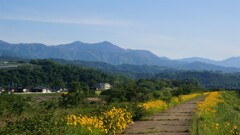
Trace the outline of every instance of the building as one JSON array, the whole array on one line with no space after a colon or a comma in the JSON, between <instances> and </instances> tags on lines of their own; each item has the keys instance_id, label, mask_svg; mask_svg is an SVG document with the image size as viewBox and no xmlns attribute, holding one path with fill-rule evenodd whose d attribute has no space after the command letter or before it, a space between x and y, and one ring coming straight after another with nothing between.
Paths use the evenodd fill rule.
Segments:
<instances>
[{"instance_id":1,"label":"building","mask_svg":"<svg viewBox=\"0 0 240 135\"><path fill-rule=\"evenodd\" d=\"M0 89L0 93L4 92L5 91L1 86Z\"/></svg>"},{"instance_id":2,"label":"building","mask_svg":"<svg viewBox=\"0 0 240 135\"><path fill-rule=\"evenodd\" d=\"M100 84L96 84L95 87L96 90L108 90L112 88L113 87L109 84L111 83L98 83Z\"/></svg>"},{"instance_id":3,"label":"building","mask_svg":"<svg viewBox=\"0 0 240 135\"><path fill-rule=\"evenodd\" d=\"M29 90L25 88L19 87L15 89L14 88L14 92L22 93L26 93L30 91Z\"/></svg>"},{"instance_id":4,"label":"building","mask_svg":"<svg viewBox=\"0 0 240 135\"><path fill-rule=\"evenodd\" d=\"M47 93L51 93L51 90L49 88L43 87L36 87L29 90L32 92L38 92Z\"/></svg>"}]
</instances>

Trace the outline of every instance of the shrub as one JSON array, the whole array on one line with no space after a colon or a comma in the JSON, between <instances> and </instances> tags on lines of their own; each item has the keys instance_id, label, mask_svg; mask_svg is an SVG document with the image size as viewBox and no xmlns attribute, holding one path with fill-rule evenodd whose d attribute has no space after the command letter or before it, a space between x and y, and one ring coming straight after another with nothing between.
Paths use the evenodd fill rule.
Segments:
<instances>
[{"instance_id":1,"label":"shrub","mask_svg":"<svg viewBox=\"0 0 240 135\"><path fill-rule=\"evenodd\" d=\"M2 93L1 95L0 93L0 115L2 115L7 114L5 115L12 114L19 114L17 115L21 114L29 108L30 108L30 104L28 103L32 100L28 97L29 98L23 98L23 97L19 95L11 94Z\"/></svg>"},{"instance_id":2,"label":"shrub","mask_svg":"<svg viewBox=\"0 0 240 135\"><path fill-rule=\"evenodd\" d=\"M20 119L15 122L13 122L9 121L4 129L0 130L0 134L10 135L15 134L29 134L40 135L45 134L47 135L55 132L58 130L56 130L58 122L54 119L53 114L41 114L41 113L38 115L36 115L32 117Z\"/></svg>"}]
</instances>

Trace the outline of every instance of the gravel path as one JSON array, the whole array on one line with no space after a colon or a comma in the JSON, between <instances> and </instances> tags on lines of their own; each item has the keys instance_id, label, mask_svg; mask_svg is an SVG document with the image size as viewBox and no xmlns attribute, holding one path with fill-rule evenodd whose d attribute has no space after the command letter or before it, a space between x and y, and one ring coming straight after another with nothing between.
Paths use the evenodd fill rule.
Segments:
<instances>
[{"instance_id":1,"label":"gravel path","mask_svg":"<svg viewBox=\"0 0 240 135\"><path fill-rule=\"evenodd\" d=\"M205 98L202 97L186 102L175 107L171 108L168 110L148 117L142 121L137 121L132 125L130 127L123 131L122 135L190 135L190 131L189 130L193 114L196 109L196 104L204 99Z\"/></svg>"}]
</instances>

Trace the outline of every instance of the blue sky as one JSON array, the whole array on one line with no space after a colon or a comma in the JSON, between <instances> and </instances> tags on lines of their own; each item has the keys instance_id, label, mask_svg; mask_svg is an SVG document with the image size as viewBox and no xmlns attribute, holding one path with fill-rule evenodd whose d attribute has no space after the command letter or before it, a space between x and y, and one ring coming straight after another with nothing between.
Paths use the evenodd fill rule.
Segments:
<instances>
[{"instance_id":1,"label":"blue sky","mask_svg":"<svg viewBox=\"0 0 240 135\"><path fill-rule=\"evenodd\" d=\"M149 50L160 57L165 56L169 58L175 59L195 56L219 60L234 56L240 56L240 0L0 0L0 39L12 43L31 43L33 42L44 43L48 45L54 45L78 41L90 43L105 41L109 41L125 49L140 49Z\"/></svg>"}]
</instances>

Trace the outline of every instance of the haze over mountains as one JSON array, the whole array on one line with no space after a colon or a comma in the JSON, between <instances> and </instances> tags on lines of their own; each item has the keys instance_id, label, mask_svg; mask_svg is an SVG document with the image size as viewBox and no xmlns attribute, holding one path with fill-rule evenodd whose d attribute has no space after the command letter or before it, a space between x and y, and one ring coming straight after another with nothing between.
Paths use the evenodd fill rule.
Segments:
<instances>
[{"instance_id":1,"label":"haze over mountains","mask_svg":"<svg viewBox=\"0 0 240 135\"><path fill-rule=\"evenodd\" d=\"M181 59L179 61L187 62L188 63L192 63L198 61L196 62L200 62L204 63L217 65L227 67L236 67L240 68L240 56L238 57L232 57L225 60L220 61L216 61L208 59L196 57Z\"/></svg>"},{"instance_id":2,"label":"haze over mountains","mask_svg":"<svg viewBox=\"0 0 240 135\"><path fill-rule=\"evenodd\" d=\"M34 59L38 58L43 59L47 58L60 59L70 60L93 61L103 62L114 65L126 64L137 65L143 65L163 67L178 69L183 70L206 70L228 72L240 72L240 57L234 57L221 61L215 61L196 57L177 60L171 60L165 57L159 57L149 51L145 50L138 50L124 49L117 46L107 41L96 43L91 44L78 41L67 44L63 44L55 46L48 46L43 44L37 43L33 43L27 44L23 43L17 44L11 44L0 40L0 56L20 57L26 59Z\"/></svg>"}]
</instances>

